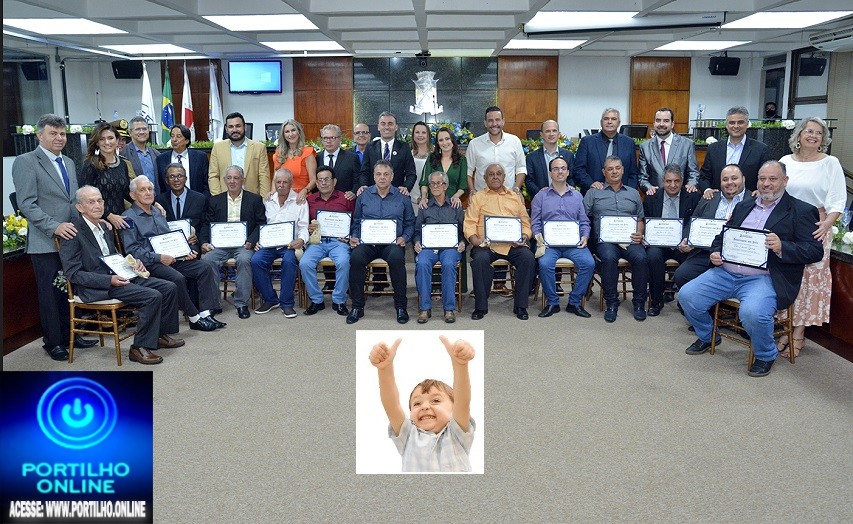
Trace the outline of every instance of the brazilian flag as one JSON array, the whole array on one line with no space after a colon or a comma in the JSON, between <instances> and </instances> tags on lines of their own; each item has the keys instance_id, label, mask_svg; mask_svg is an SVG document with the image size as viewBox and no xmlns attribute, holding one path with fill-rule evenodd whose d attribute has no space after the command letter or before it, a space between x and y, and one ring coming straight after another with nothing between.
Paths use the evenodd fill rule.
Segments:
<instances>
[{"instance_id":1,"label":"brazilian flag","mask_svg":"<svg viewBox=\"0 0 853 524\"><path fill-rule=\"evenodd\" d=\"M161 123L163 144L168 145L170 141L170 128L175 124L174 113L174 109L171 98L172 98L172 91L169 77L168 64L167 62L165 69L165 76L162 95L162 104Z\"/></svg>"}]
</instances>

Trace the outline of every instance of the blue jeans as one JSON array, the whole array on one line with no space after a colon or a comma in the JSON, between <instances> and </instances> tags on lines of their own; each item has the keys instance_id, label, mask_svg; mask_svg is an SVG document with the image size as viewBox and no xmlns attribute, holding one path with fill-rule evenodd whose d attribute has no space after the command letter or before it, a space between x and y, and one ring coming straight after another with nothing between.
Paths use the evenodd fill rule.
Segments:
<instances>
[{"instance_id":1,"label":"blue jeans","mask_svg":"<svg viewBox=\"0 0 853 524\"><path fill-rule=\"evenodd\" d=\"M335 263L335 284L332 299L335 304L345 304L349 285L350 254L351 250L348 244L335 239L323 238L320 243L308 245L299 263L299 268L309 297L312 302L319 304L324 302L324 297L319 285L317 275L317 265L322 258L329 257Z\"/></svg>"},{"instance_id":2,"label":"blue jeans","mask_svg":"<svg viewBox=\"0 0 853 524\"><path fill-rule=\"evenodd\" d=\"M776 312L776 294L769 275L745 276L733 274L720 267L714 267L689 282L679 291L678 299L686 317L694 327L697 337L704 342L711 342L713 322L708 310L718 302L736 296L740 301L739 315L742 324L750 336L756 358L765 361L775 360L778 353L773 340L773 318Z\"/></svg>"},{"instance_id":3,"label":"blue jeans","mask_svg":"<svg viewBox=\"0 0 853 524\"><path fill-rule=\"evenodd\" d=\"M252 273L255 286L259 291L264 302L275 303L276 297L272 282L272 277L269 272L273 262L278 258L282 257L279 301L281 308L294 307L295 303L294 287L298 266L294 250L283 247L281 248L263 248L255 252L251 259Z\"/></svg>"},{"instance_id":4,"label":"blue jeans","mask_svg":"<svg viewBox=\"0 0 853 524\"><path fill-rule=\"evenodd\" d=\"M547 306L559 305L559 297L556 292L555 264L559 258L568 258L574 263L577 269L576 279L568 300L569 304L577 307L581 305L582 298L587 291L595 269L595 262L593 256L587 248L564 247L558 248L547 247L545 253L538 260L540 279Z\"/></svg>"},{"instance_id":5,"label":"blue jeans","mask_svg":"<svg viewBox=\"0 0 853 524\"><path fill-rule=\"evenodd\" d=\"M419 297L419 310L431 310L432 269L437 261L441 262L441 286L443 311L452 311L456 309L456 297L455 293L457 276L457 264L461 258L461 254L455 248L445 248L437 251L428 249L424 249L417 255L415 280Z\"/></svg>"}]
</instances>

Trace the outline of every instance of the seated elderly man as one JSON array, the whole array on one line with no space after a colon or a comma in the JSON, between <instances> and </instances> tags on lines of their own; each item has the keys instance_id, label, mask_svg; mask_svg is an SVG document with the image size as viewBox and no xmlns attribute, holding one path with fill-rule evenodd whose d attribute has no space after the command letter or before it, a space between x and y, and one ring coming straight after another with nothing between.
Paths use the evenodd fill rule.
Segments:
<instances>
[{"instance_id":1,"label":"seated elderly man","mask_svg":"<svg viewBox=\"0 0 853 524\"><path fill-rule=\"evenodd\" d=\"M297 193L292 190L293 180L292 172L285 168L281 168L275 172L273 180L275 192L264 198L267 225L289 222L293 223L293 238L286 245L274 246L266 246L259 240L255 247L255 252L251 259L252 274L255 285L261 295L263 303L255 312L259 314L265 314L279 306L286 318L294 318L298 315L294 309L295 301L294 287L298 268L296 250L303 248L308 239L308 206L306 202L297 203ZM272 284L272 278L269 272L274 260L282 258L280 277L280 294L277 300Z\"/></svg>"},{"instance_id":2,"label":"seated elderly man","mask_svg":"<svg viewBox=\"0 0 853 524\"><path fill-rule=\"evenodd\" d=\"M486 189L478 192L472 197L464 219L464 234L472 246L471 261L475 298L475 308L470 317L474 320L481 320L488 312L488 298L494 271L491 263L499 259L508 260L515 268L514 303L513 312L518 319L525 320L529 318L527 310L529 295L534 269L535 259L527 244L532 234L529 217L523 203L515 193L504 186L505 174L503 167L499 164L491 164L486 167L484 174ZM516 241L490 241L485 234L486 217L518 217L521 221L520 238Z\"/></svg>"},{"instance_id":3,"label":"seated elderly man","mask_svg":"<svg viewBox=\"0 0 853 524\"><path fill-rule=\"evenodd\" d=\"M154 185L143 174L130 181L130 191L134 204L123 216L133 222L133 227L119 230L125 251L144 263L152 276L173 282L177 285L177 297L179 306L189 318L191 330L210 331L226 326L211 315L211 310L220 309L218 275L209 266L198 259L198 254L193 251L179 259L169 255L156 253L148 239L153 236L171 232L164 214L154 204ZM188 279L195 281L198 291L198 306L191 300L187 284Z\"/></svg>"},{"instance_id":4,"label":"seated elderly man","mask_svg":"<svg viewBox=\"0 0 853 524\"><path fill-rule=\"evenodd\" d=\"M590 284L595 268L595 262L587 246L590 233L590 222L583 205L583 198L579 192L568 185L567 181L570 175L568 162L559 156L549 162L551 186L543 189L534 196L531 206L532 232L536 235L543 233L544 224L550 221L574 221L578 223L579 236L580 242L576 245L546 245L544 253L538 260L540 277L547 307L537 316L548 317L560 311L559 298L557 294L555 268L557 260L562 257L571 260L577 268L577 274L572 291L569 296L566 311L586 319L592 316L582 307L582 299Z\"/></svg>"},{"instance_id":5,"label":"seated elderly man","mask_svg":"<svg viewBox=\"0 0 853 524\"><path fill-rule=\"evenodd\" d=\"M259 226L266 223L265 208L261 196L243 189L244 173L240 166L233 165L227 168L225 175L226 192L220 193L211 197L202 227L198 233L204 258L218 273L223 265L231 258L236 259L236 282L234 296L234 303L240 319L250 318L248 303L251 295L252 279L251 261L259 235ZM211 224L245 222L245 234L232 242L222 239L230 245L216 246L212 244Z\"/></svg>"},{"instance_id":6,"label":"seated elderly man","mask_svg":"<svg viewBox=\"0 0 853 524\"><path fill-rule=\"evenodd\" d=\"M419 209L413 236L414 250L417 254L416 265L416 282L419 298L419 310L418 323L426 323L431 316L432 269L436 262L441 262L441 293L445 322L452 323L456 320L455 311L457 306L455 292L457 276L457 265L465 248L463 232L463 212L461 207L453 207L445 194L450 179L441 171L430 174L428 181L430 192L432 196L426 208ZM451 224L457 226L456 245L452 247L424 247L422 239L422 226L431 224Z\"/></svg>"},{"instance_id":7,"label":"seated elderly man","mask_svg":"<svg viewBox=\"0 0 853 524\"><path fill-rule=\"evenodd\" d=\"M174 283L154 277L144 278L138 276L131 279L112 274L102 257L118 253L112 234L106 235L100 223L104 208L104 202L99 190L91 186L84 186L76 191L76 207L80 214L71 219L79 234L69 239L62 240L59 253L66 277L75 285L75 292L85 302L111 299L118 299L138 309L138 320L134 341L129 350L129 360L148 365L161 363L164 359L151 351L161 348L176 348L184 345L184 341L167 335L178 332L177 291ZM141 260L137 260L134 269L140 272L145 271L145 266Z\"/></svg>"},{"instance_id":8,"label":"seated elderly man","mask_svg":"<svg viewBox=\"0 0 853 524\"><path fill-rule=\"evenodd\" d=\"M308 245L299 263L300 271L311 303L304 313L308 315L312 315L325 308L323 292L320 288L317 276L317 265L322 258L329 257L335 265L334 272L326 273L327 280L334 279L334 285L332 295L332 308L340 315L348 315L346 302L349 285L350 256L351 250L348 239L344 237L335 238L324 234L321 227L319 243ZM309 217L313 222L317 220L317 214L321 211L353 214L355 202L347 197L345 192L337 189L337 180L336 171L330 167L322 165L317 170L317 182L318 192L310 194L307 198ZM316 222L308 225L309 234L313 234L317 227Z\"/></svg>"},{"instance_id":9,"label":"seated elderly man","mask_svg":"<svg viewBox=\"0 0 853 524\"><path fill-rule=\"evenodd\" d=\"M823 254L822 244L812 236L819 218L818 209L789 195L785 190L788 179L784 163L772 160L764 163L758 174L758 198L738 204L732 212L728 225L767 231L764 246L768 249L766 269L761 269L722 261L723 234L717 236L711 248L710 260L714 267L687 283L679 293L679 301L687 318L695 328L698 339L685 350L688 355L698 355L707 352L711 345L713 323L708 309L719 301L734 297L740 301L739 318L750 337L754 350L755 360L748 372L749 377L762 377L768 375L778 354L773 337L773 319L777 310L787 308L795 299L800 289L804 265L819 261Z\"/></svg>"}]
</instances>

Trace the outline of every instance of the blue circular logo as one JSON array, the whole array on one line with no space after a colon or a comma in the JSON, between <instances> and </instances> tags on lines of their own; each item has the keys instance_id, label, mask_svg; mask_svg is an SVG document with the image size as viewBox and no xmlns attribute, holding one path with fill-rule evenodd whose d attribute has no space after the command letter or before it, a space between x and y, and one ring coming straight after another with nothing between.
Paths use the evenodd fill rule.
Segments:
<instances>
[{"instance_id":1,"label":"blue circular logo","mask_svg":"<svg viewBox=\"0 0 853 524\"><path fill-rule=\"evenodd\" d=\"M83 449L91 447L101 442L111 434L117 422L117 407L113 396L99 383L86 378L75 377L61 380L50 387L43 393L37 407L37 418L42 431L51 440L61 446L72 449Z\"/></svg>"}]
</instances>

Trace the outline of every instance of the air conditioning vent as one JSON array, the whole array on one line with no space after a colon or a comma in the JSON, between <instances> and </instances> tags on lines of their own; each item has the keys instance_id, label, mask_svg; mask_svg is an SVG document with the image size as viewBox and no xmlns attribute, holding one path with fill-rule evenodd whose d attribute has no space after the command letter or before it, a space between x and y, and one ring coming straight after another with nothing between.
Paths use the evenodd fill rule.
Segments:
<instances>
[{"instance_id":1,"label":"air conditioning vent","mask_svg":"<svg viewBox=\"0 0 853 524\"><path fill-rule=\"evenodd\" d=\"M812 34L809 38L810 44L814 47L825 51L836 52L853 51L853 27L847 27L835 30Z\"/></svg>"}]
</instances>

